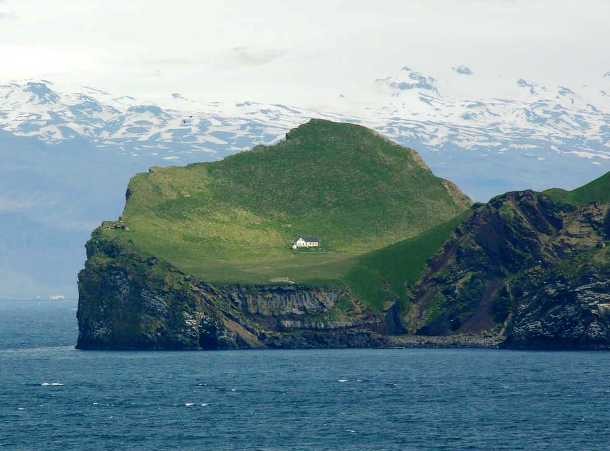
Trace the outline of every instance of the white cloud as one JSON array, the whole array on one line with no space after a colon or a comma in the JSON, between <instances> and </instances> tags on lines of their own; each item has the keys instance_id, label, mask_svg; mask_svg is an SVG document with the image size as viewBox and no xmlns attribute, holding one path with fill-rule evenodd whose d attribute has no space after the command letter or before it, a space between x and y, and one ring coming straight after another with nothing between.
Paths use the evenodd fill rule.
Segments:
<instances>
[{"instance_id":1,"label":"white cloud","mask_svg":"<svg viewBox=\"0 0 610 451\"><path fill-rule=\"evenodd\" d=\"M233 53L237 60L238 64L241 64L249 66L258 66L267 64L281 57L285 54L285 51L280 49L253 49L246 46L239 46L232 49Z\"/></svg>"},{"instance_id":2,"label":"white cloud","mask_svg":"<svg viewBox=\"0 0 610 451\"><path fill-rule=\"evenodd\" d=\"M610 69L610 55L607 51L610 33L606 18L610 16L610 2L603 0L576 2L549 0L425 0L372 2L363 0L314 0L302 2L234 0L230 2L219 0L167 2L144 0L8 0L0 4L0 11L12 11L14 20L4 20L0 29L0 57L12 65L3 69L2 78L47 78L66 82L91 84L115 93L142 97L181 92L187 97L306 104L334 101L341 92L351 99L366 85L392 74L405 65L440 78L443 74L456 75L450 68L465 65L473 69L480 86L483 81L493 84L499 78L515 80L520 78L582 84Z\"/></svg>"},{"instance_id":3,"label":"white cloud","mask_svg":"<svg viewBox=\"0 0 610 451\"><path fill-rule=\"evenodd\" d=\"M9 9L5 6L5 0L0 0L0 21L5 20L16 19L17 16L13 10Z\"/></svg>"}]
</instances>

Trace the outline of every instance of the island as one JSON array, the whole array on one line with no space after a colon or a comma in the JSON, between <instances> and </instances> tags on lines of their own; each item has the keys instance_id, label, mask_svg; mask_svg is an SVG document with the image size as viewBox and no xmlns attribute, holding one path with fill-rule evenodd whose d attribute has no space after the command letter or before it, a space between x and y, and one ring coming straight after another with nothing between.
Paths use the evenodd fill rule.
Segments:
<instances>
[{"instance_id":1,"label":"island","mask_svg":"<svg viewBox=\"0 0 610 451\"><path fill-rule=\"evenodd\" d=\"M103 222L87 243L87 261L79 276L78 349L205 350L227 349L424 346L464 346L534 348L603 349L610 347L610 214L610 174L574 191L514 192L501 195L484 204L474 203L454 184L433 174L415 150L405 148L362 126L315 119L291 131L278 144L257 147L216 162L152 169L133 178L128 186L124 212L118 220Z\"/></svg>"}]
</instances>

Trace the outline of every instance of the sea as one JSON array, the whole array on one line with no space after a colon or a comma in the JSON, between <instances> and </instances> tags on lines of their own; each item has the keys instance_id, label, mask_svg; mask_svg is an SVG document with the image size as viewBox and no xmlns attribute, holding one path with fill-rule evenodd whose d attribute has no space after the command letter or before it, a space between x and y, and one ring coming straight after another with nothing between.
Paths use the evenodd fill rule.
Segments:
<instances>
[{"instance_id":1,"label":"sea","mask_svg":"<svg viewBox=\"0 0 610 451\"><path fill-rule=\"evenodd\" d=\"M449 450L610 450L610 352L537 352L453 349L384 349L190 352L98 352L74 350L76 335L76 301L0 301L0 450Z\"/></svg>"}]
</instances>

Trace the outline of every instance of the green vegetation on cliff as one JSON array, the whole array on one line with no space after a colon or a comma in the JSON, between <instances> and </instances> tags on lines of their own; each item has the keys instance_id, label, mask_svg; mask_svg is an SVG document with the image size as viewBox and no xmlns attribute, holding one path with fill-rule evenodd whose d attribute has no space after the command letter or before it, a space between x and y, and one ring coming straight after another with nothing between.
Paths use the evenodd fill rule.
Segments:
<instances>
[{"instance_id":1,"label":"green vegetation on cliff","mask_svg":"<svg viewBox=\"0 0 610 451\"><path fill-rule=\"evenodd\" d=\"M545 191L545 194L554 200L572 204L575 205L582 205L594 202L606 203L610 202L610 171L604 175L583 186L571 191L556 188Z\"/></svg>"},{"instance_id":2,"label":"green vegetation on cliff","mask_svg":"<svg viewBox=\"0 0 610 451\"><path fill-rule=\"evenodd\" d=\"M291 281L303 284L324 284L347 283L371 303L379 304L379 282L391 287L383 292L400 297L403 283L415 280L426 259L439 248L452 227L440 225L457 217L467 209L470 202L454 185L433 175L415 151L404 148L361 126L314 120L289 132L284 141L272 146L260 146L218 162L155 170L137 176L130 182L127 202L122 219L129 230L106 228L103 232L109 238L129 241L142 252L165 260L184 272L214 283L266 284ZM319 236L322 248L314 251L293 251L290 242L300 234ZM414 238L432 229L429 243ZM407 268L391 264L394 260Z\"/></svg>"}]
</instances>

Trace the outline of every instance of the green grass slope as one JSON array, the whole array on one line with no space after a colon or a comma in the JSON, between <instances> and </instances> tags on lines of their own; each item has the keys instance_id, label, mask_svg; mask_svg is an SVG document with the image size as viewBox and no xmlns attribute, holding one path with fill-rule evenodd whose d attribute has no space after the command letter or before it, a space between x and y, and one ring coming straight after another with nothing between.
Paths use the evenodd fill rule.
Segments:
<instances>
[{"instance_id":1,"label":"green grass slope","mask_svg":"<svg viewBox=\"0 0 610 451\"><path fill-rule=\"evenodd\" d=\"M381 272L401 270L389 262L394 261L409 268L424 265L415 256L418 252L429 253L428 244L415 245L407 240L455 218L467 209L470 202L455 186L433 175L415 151L404 148L361 126L313 120L288 133L285 140L273 146L260 146L218 162L155 170L136 176L130 183L123 218L130 230L104 230L120 239L128 239L143 252L162 258L184 271L210 282L221 283L270 283L288 281L307 284L346 282L365 287L367 272L360 279L357 268L377 266ZM323 248L315 251L293 251L290 242L299 234L319 236ZM372 275L370 282L377 283L379 277ZM400 257L403 248L408 251L405 257Z\"/></svg>"},{"instance_id":2,"label":"green grass slope","mask_svg":"<svg viewBox=\"0 0 610 451\"><path fill-rule=\"evenodd\" d=\"M576 205L581 205L594 202L606 203L610 202L610 171L608 173L589 183L572 191L568 191L556 188L547 190L544 193L555 200Z\"/></svg>"},{"instance_id":3,"label":"green grass slope","mask_svg":"<svg viewBox=\"0 0 610 451\"><path fill-rule=\"evenodd\" d=\"M438 252L446 240L450 238L455 228L468 216L468 211L428 230L413 238L407 239L382 249L364 255L356 259L352 268L346 275L344 279L358 297L365 299L373 307L379 310L387 307L387 302L399 299L404 306L408 301L408 290L413 287L420 277L425 269L429 259Z\"/></svg>"}]
</instances>

